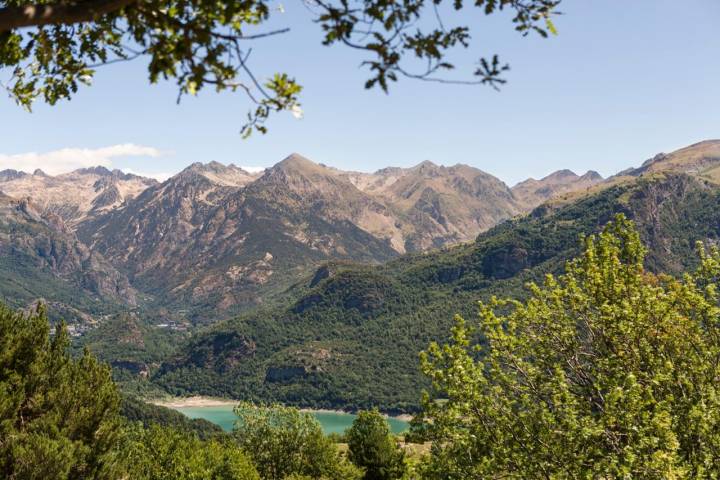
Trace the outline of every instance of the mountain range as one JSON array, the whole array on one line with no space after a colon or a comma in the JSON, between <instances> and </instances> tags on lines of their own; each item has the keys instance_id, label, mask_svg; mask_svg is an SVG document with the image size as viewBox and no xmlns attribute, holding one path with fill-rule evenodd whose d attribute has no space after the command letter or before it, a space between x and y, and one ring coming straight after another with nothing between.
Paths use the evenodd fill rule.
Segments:
<instances>
[{"instance_id":1,"label":"mountain range","mask_svg":"<svg viewBox=\"0 0 720 480\"><path fill-rule=\"evenodd\" d=\"M570 172L558 172L540 180L529 180L511 189L496 177L466 165L439 166L427 161L411 168L386 168L373 173L347 172L313 162L295 153L261 173L251 173L233 165L194 163L163 183L103 167L87 168L52 177L38 170L32 174L10 170L0 171L0 190L8 199L4 221L9 225L19 221L20 205L31 205L34 217L24 216L22 222L35 221L49 243L71 242L91 253L94 262L80 261L66 262L62 273L46 261L42 249L24 249L25 263L35 264L37 273L51 277L48 288L40 288L37 282L23 281L22 295L7 286L0 286L0 293L18 307L41 298L67 308L83 303L83 319L108 309L94 307L100 303L167 311L179 322L208 323L271 300L328 260L370 263L383 262L400 255L472 241L479 233L560 193L584 189L603 180L594 171L580 177ZM66 294L51 294L70 287L89 300L65 302ZM116 279L119 286L78 280L99 274ZM22 242L16 236L0 244L9 249Z\"/></svg>"},{"instance_id":2,"label":"mountain range","mask_svg":"<svg viewBox=\"0 0 720 480\"><path fill-rule=\"evenodd\" d=\"M408 254L377 266L328 263L293 289L282 304L249 312L197 333L153 370L151 382L174 394L202 394L265 401L278 401L307 407L363 409L377 407L390 412L408 412L416 409L420 391L429 385L419 371L418 354L432 342L447 338L456 312L472 322L478 300L487 300L492 296L523 298L527 281L541 282L547 273L561 273L566 261L580 253L580 236L596 232L620 212L633 219L648 249L647 266L651 271L678 274L696 265L695 245L697 240L716 245L720 240L720 184L714 182L712 173L720 164L720 142L705 142L664 157L667 164L649 163L581 193L567 194L535 208L529 215L515 217L480 234L475 241L419 254Z\"/></svg>"},{"instance_id":3,"label":"mountain range","mask_svg":"<svg viewBox=\"0 0 720 480\"><path fill-rule=\"evenodd\" d=\"M472 318L475 301L494 295L522 297L524 283L561 270L565 262L579 251L579 236L595 232L619 212L634 219L649 250L647 261L650 270L674 274L694 265L695 241L720 242L720 140L701 142L668 154L661 154L606 179L592 171L579 175L564 169L539 180L529 179L510 188L494 176L463 164L447 167L425 162L411 168L387 168L371 173L341 171L293 154L264 172L251 173L233 165L195 163L163 183L97 167L54 177L4 170L0 179L0 294L10 304L26 309L41 300L74 324L79 341L113 364L120 377L144 390L158 388L174 394L196 393L327 408L378 408L400 412L413 411L425 382L418 371L417 352L447 335L454 312Z\"/></svg>"}]
</instances>

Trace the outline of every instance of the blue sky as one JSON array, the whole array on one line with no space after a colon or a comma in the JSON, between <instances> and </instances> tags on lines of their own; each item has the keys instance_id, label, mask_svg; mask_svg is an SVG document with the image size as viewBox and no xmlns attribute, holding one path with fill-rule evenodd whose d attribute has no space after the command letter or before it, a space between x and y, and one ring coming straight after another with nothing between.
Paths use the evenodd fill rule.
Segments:
<instances>
[{"instance_id":1,"label":"blue sky","mask_svg":"<svg viewBox=\"0 0 720 480\"><path fill-rule=\"evenodd\" d=\"M75 165L73 158L89 161L98 158L110 166L145 173L174 173L192 162L213 160L245 166L270 166L294 151L337 168L370 171L387 166L410 166L425 160L447 165L465 162L495 175L511 184L531 176L537 178L562 167L581 173L591 168L608 175L649 158L657 152L669 151L703 139L720 138L720 0L565 0L562 5L563 16L556 19L559 36L544 40L536 36L522 37L513 31L508 17L490 18L464 13L476 32L470 51L458 54L459 68L471 69L475 58L497 52L512 65L507 84L500 93L486 87L448 86L405 80L392 86L390 95L362 89L367 73L358 65L363 58L343 47L322 47L319 26L312 24L298 1L290 0L284 6L287 13L274 15L273 26L289 25L290 34L257 42L253 47L252 66L261 76L284 70L304 84L302 121L284 113L270 120L268 135L242 140L238 133L249 105L241 94L221 94L205 91L176 105L176 88L171 84L148 85L143 61L101 68L92 87L81 90L73 100L51 107L38 104L31 115L0 96L0 167L68 169Z\"/></svg>"}]
</instances>

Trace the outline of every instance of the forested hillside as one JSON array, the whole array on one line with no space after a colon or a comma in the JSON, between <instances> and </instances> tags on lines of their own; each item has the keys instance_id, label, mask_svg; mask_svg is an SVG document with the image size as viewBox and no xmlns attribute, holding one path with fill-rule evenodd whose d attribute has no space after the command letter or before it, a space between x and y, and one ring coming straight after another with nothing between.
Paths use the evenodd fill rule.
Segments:
<instances>
[{"instance_id":1,"label":"forested hillside","mask_svg":"<svg viewBox=\"0 0 720 480\"><path fill-rule=\"evenodd\" d=\"M418 370L418 354L430 341L445 338L455 312L473 316L476 302L494 294L523 297L523 283L562 269L566 260L579 252L581 235L593 233L621 211L634 220L650 250L646 262L650 271L676 273L694 263L694 243L698 240L716 241L720 233L720 190L708 181L680 173L657 173L612 185L573 203L552 202L533 211L529 216L506 222L481 235L471 244L423 254L410 255L377 267L330 264L318 270L314 276L297 287L290 305L260 310L220 324L196 336L154 374L153 381L174 393L189 392L278 401L307 406L355 408L378 406L391 412L416 409L420 390L425 384Z\"/></svg>"},{"instance_id":2,"label":"forested hillside","mask_svg":"<svg viewBox=\"0 0 720 480\"><path fill-rule=\"evenodd\" d=\"M142 317L161 317L178 329L191 329L287 298L287 289L326 262L343 261L376 264L410 253L417 253L470 241L479 233L546 202L570 202L612 186L634 181L640 176L666 171L683 172L713 182L720 159L720 141L705 141L671 153L657 155L638 168L630 169L606 180L591 171L581 176L564 169L537 180L529 179L511 188L494 176L467 165L441 166L425 161L412 168L387 167L372 173L342 171L293 154L263 172L251 173L232 165L194 163L162 183L102 167L81 169L56 176L7 170L0 172L0 191L5 192L4 202L19 207L0 209L0 223L13 226L15 239L0 238L0 242L11 243L15 266L0 269L7 281L1 288L10 303L23 307L42 298L74 324L100 325L112 311L132 311ZM31 241L18 235L20 205L33 221L47 230Z\"/></svg>"},{"instance_id":3,"label":"forested hillside","mask_svg":"<svg viewBox=\"0 0 720 480\"><path fill-rule=\"evenodd\" d=\"M160 185L150 181L144 191L110 201L103 209L87 210L100 197L89 195L59 211L73 212L71 226L52 208L6 196L0 197L0 249L3 253L1 293L10 305L25 308L42 297L54 316L70 319L80 341L114 366L116 379L131 382L136 393L156 392L160 387L174 393L194 392L326 407L357 407L375 405L401 412L415 408L422 383L417 370L417 353L430 341L444 337L454 312L471 313L475 302L496 293L523 295L523 282L558 270L577 249L579 236L595 231L619 211L635 219L650 250L646 263L652 271L678 273L693 261L692 246L696 240L715 240L718 231L716 170L720 162L720 141L705 141L646 161L643 165L604 180L591 172L581 177L564 170L538 180L528 180L511 189L492 176L467 166L442 167L426 162L408 169L388 168L371 174L339 171L294 154L261 174L252 174L232 165L195 163ZM62 177L80 192L90 180L103 176L97 190L144 185L141 178L95 169ZM26 182L53 185L61 180L6 171L1 180L16 189ZM448 246L513 215L472 242L453 247ZM525 216L514 215L536 202L545 202ZM201 327L220 322L207 331Z\"/></svg>"}]
</instances>

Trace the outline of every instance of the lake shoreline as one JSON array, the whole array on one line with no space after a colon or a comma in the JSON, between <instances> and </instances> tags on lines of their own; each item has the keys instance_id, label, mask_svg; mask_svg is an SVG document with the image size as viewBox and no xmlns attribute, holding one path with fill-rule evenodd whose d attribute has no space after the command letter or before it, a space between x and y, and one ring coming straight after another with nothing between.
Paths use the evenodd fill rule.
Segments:
<instances>
[{"instance_id":1,"label":"lake shoreline","mask_svg":"<svg viewBox=\"0 0 720 480\"><path fill-rule=\"evenodd\" d=\"M198 396L191 397L176 397L169 399L158 400L160 399L145 400L147 402L159 406L175 409L180 408L207 407L235 405L240 402L221 398Z\"/></svg>"},{"instance_id":2,"label":"lake shoreline","mask_svg":"<svg viewBox=\"0 0 720 480\"><path fill-rule=\"evenodd\" d=\"M150 399L145 402L172 409L208 407L220 407L225 406L236 405L241 401L223 398L200 396L193 396L191 397L175 397L167 399ZM358 412L347 411L336 409L324 409L300 408L300 411L307 413L322 413L345 414L355 414ZM414 417L408 414L392 415L381 412L386 417L408 422Z\"/></svg>"}]
</instances>

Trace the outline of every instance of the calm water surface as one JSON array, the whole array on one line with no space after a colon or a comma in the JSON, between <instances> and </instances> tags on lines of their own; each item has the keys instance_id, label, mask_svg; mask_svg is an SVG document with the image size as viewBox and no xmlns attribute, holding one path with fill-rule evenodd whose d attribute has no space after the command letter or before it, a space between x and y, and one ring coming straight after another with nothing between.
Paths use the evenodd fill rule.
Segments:
<instances>
[{"instance_id":1,"label":"calm water surface","mask_svg":"<svg viewBox=\"0 0 720 480\"><path fill-rule=\"evenodd\" d=\"M225 405L223 406L199 407L191 407L175 408L180 412L191 418L200 418L205 419L218 425L227 431L231 431L236 417L234 414L232 405ZM313 412L313 415L317 418L326 434L333 433L341 433L350 427L357 415L346 413L322 412ZM392 432L396 434L404 432L409 428L408 422L394 418L387 418Z\"/></svg>"}]
</instances>

